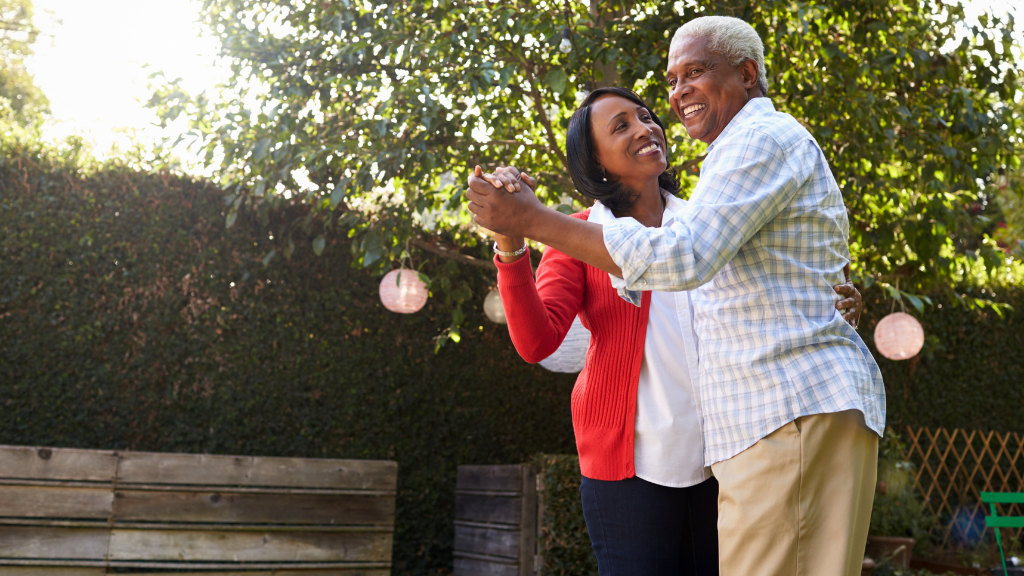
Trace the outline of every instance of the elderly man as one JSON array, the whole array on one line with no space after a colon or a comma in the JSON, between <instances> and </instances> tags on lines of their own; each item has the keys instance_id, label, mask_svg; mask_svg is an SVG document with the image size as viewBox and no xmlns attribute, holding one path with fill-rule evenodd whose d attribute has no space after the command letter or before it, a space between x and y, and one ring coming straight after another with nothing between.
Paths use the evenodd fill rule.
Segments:
<instances>
[{"instance_id":1,"label":"elderly man","mask_svg":"<svg viewBox=\"0 0 1024 576\"><path fill-rule=\"evenodd\" d=\"M695 325L700 341L700 387L706 437L705 460L720 483L719 524L721 575L726 576L777 575L854 575L860 573L876 477L877 442L884 429L885 397L880 371L862 340L834 309L836 285L849 258L847 217L841 194L816 140L791 116L776 111L769 99L762 43L751 26L735 18L702 17L681 26L670 45L667 74L671 106L691 136L709 144L698 183L684 216L668 227L647 228L628 218L603 226L566 216L542 206L513 169L498 177L511 194L497 189L477 174L470 178L469 205L480 225L507 235L532 238L610 273L621 296L637 305L642 290L694 290Z\"/></svg>"}]
</instances>

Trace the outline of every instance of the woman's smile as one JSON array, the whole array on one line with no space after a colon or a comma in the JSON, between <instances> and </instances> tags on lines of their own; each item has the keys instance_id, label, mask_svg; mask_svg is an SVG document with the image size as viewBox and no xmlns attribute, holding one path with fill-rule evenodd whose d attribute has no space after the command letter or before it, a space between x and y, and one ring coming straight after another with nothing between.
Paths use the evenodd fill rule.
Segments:
<instances>
[{"instance_id":1,"label":"woman's smile","mask_svg":"<svg viewBox=\"0 0 1024 576\"><path fill-rule=\"evenodd\" d=\"M653 141L638 149L634 154L638 156L649 156L662 153L661 147L659 143Z\"/></svg>"}]
</instances>

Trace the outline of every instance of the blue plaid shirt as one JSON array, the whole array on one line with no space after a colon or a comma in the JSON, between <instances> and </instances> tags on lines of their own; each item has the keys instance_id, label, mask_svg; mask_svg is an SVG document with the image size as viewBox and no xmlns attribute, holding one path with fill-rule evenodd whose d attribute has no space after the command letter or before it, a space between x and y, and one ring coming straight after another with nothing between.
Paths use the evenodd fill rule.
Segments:
<instances>
[{"instance_id":1,"label":"blue plaid shirt","mask_svg":"<svg viewBox=\"0 0 1024 576\"><path fill-rule=\"evenodd\" d=\"M751 99L709 147L697 185L683 214L670 226L648 229L632 219L621 219L604 227L604 242L624 277L611 280L623 298L639 306L641 290L691 290L700 349L700 389L706 436L704 458L706 465L729 459L777 429L801 416L856 409L863 412L867 426L881 436L885 420L885 395L881 374L865 343L834 307L839 298L832 286L843 281L843 266L849 261L847 216L841 192L816 141L792 116L776 111L768 98Z\"/></svg>"}]
</instances>

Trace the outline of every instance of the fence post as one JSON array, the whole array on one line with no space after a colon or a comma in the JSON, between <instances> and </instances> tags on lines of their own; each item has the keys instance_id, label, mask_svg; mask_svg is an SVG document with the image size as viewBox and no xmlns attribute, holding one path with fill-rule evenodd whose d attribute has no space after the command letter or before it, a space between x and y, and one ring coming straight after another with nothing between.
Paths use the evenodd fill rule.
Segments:
<instances>
[{"instance_id":1,"label":"fence post","mask_svg":"<svg viewBox=\"0 0 1024 576\"><path fill-rule=\"evenodd\" d=\"M454 558L454 576L534 576L537 566L535 557L538 525L537 470L530 464L487 466L459 466L457 471Z\"/></svg>"}]
</instances>

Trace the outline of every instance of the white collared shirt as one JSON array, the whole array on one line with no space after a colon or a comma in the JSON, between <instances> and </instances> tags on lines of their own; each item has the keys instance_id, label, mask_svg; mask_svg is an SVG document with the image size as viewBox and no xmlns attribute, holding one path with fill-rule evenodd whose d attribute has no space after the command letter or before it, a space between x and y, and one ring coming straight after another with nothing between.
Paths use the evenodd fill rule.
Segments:
<instances>
[{"instance_id":1,"label":"white collared shirt","mask_svg":"<svg viewBox=\"0 0 1024 576\"><path fill-rule=\"evenodd\" d=\"M703 437L700 407L697 338L693 328L693 310L689 292L669 292L653 291L637 392L634 445L634 464L636 476L656 484L671 487L685 487L697 484L711 477L710 469L703 466ZM666 204L662 225L670 225L685 205L685 201L666 193ZM611 224L617 219L608 208L596 201L591 211L588 221L601 224Z\"/></svg>"}]
</instances>

